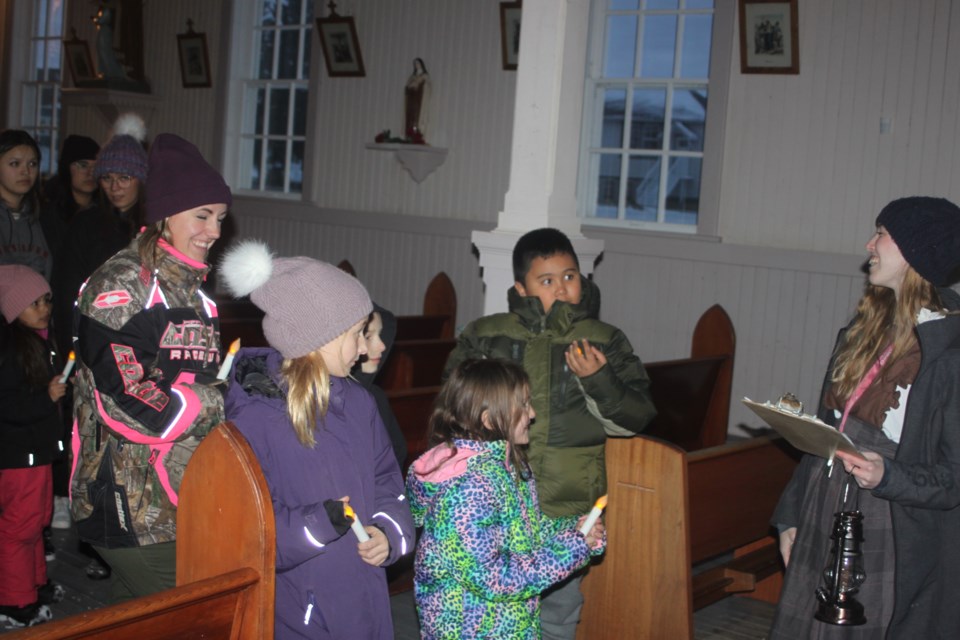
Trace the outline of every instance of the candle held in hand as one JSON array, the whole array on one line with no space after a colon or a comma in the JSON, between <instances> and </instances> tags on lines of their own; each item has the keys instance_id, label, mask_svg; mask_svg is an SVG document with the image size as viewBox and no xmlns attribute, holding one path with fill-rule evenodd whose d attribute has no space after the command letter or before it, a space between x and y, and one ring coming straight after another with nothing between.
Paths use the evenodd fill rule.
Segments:
<instances>
[{"instance_id":1,"label":"candle held in hand","mask_svg":"<svg viewBox=\"0 0 960 640\"><path fill-rule=\"evenodd\" d=\"M360 522L353 509L348 504L344 504L344 514L352 520L351 528L360 542L364 542L370 539L370 538Z\"/></svg>"},{"instance_id":2,"label":"candle held in hand","mask_svg":"<svg viewBox=\"0 0 960 640\"><path fill-rule=\"evenodd\" d=\"M75 365L76 357L74 351L70 351L68 358L59 381L61 384L66 383L71 372Z\"/></svg>"},{"instance_id":3,"label":"candle held in hand","mask_svg":"<svg viewBox=\"0 0 960 640\"><path fill-rule=\"evenodd\" d=\"M232 366L234 358L240 347L240 339L236 338L230 345L227 356L224 359L218 372L217 378L220 380L225 380Z\"/></svg>"},{"instance_id":4,"label":"candle held in hand","mask_svg":"<svg viewBox=\"0 0 960 640\"><path fill-rule=\"evenodd\" d=\"M580 527L579 532L584 535L587 535L594 525L606 506L607 502L607 496L605 495L598 498L588 515L582 526Z\"/></svg>"}]
</instances>

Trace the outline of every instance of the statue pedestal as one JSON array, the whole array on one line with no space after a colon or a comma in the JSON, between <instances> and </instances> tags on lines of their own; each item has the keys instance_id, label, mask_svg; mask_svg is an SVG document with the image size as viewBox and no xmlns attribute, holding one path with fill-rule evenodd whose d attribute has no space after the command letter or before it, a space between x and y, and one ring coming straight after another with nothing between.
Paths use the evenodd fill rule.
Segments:
<instances>
[{"instance_id":1,"label":"statue pedestal","mask_svg":"<svg viewBox=\"0 0 960 640\"><path fill-rule=\"evenodd\" d=\"M64 88L61 92L61 130L73 134L87 135L96 140L103 141L115 122L119 114L132 111L141 115L149 128L153 115L161 103L161 98L151 94L117 90L110 88Z\"/></svg>"},{"instance_id":2,"label":"statue pedestal","mask_svg":"<svg viewBox=\"0 0 960 640\"><path fill-rule=\"evenodd\" d=\"M398 161L402 166L418 184L444 163L448 153L448 149L426 145L391 143L367 143L366 148L371 150L382 151L392 151Z\"/></svg>"}]
</instances>

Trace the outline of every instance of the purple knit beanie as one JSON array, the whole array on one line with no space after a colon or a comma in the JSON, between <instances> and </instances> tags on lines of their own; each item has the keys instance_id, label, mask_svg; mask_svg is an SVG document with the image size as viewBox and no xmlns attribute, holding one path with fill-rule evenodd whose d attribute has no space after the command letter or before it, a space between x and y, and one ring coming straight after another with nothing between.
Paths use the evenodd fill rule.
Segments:
<instances>
[{"instance_id":1,"label":"purple knit beanie","mask_svg":"<svg viewBox=\"0 0 960 640\"><path fill-rule=\"evenodd\" d=\"M960 275L960 208L949 200L942 198L913 196L894 200L884 207L876 219L876 225L885 227L896 244L907 263L924 279L938 286L948 285Z\"/></svg>"},{"instance_id":2,"label":"purple knit beanie","mask_svg":"<svg viewBox=\"0 0 960 640\"><path fill-rule=\"evenodd\" d=\"M39 298L51 291L49 285L43 277L32 269L23 265L15 264L11 265L0 265L0 311L8 323L12 323L19 315Z\"/></svg>"},{"instance_id":3,"label":"purple knit beanie","mask_svg":"<svg viewBox=\"0 0 960 640\"><path fill-rule=\"evenodd\" d=\"M232 203L231 192L221 175L205 161L196 146L180 137L173 134L163 133L154 138L149 157L149 174L147 178L146 211L146 223L151 224L176 214L205 205L223 203L229 207Z\"/></svg>"},{"instance_id":4,"label":"purple knit beanie","mask_svg":"<svg viewBox=\"0 0 960 640\"><path fill-rule=\"evenodd\" d=\"M119 117L112 128L111 137L101 149L96 158L96 165L94 171L94 177L98 180L103 176L110 173L133 176L143 182L147 179L148 169L148 159L143 144L146 138L146 128L143 120L138 114L128 113Z\"/></svg>"},{"instance_id":5,"label":"purple knit beanie","mask_svg":"<svg viewBox=\"0 0 960 640\"><path fill-rule=\"evenodd\" d=\"M249 295L254 304L265 312L263 329L266 340L286 358L295 358L307 355L333 340L370 314L373 308L369 295L360 281L331 264L305 257L274 258L265 244L254 241L245 241L229 249L222 260L220 271L228 288L236 298Z\"/></svg>"}]
</instances>

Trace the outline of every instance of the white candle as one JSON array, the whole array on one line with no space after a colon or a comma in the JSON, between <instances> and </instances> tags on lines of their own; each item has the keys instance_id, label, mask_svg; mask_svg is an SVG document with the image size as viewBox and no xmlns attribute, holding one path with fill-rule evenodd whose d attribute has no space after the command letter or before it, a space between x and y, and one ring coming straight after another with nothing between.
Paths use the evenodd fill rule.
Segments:
<instances>
[{"instance_id":1,"label":"white candle","mask_svg":"<svg viewBox=\"0 0 960 640\"><path fill-rule=\"evenodd\" d=\"M348 504L344 504L344 512L346 516L352 520L351 528L360 542L364 542L370 539L370 538L352 508Z\"/></svg>"},{"instance_id":2,"label":"white candle","mask_svg":"<svg viewBox=\"0 0 960 640\"><path fill-rule=\"evenodd\" d=\"M70 351L68 358L59 381L61 384L66 383L71 372L75 365L76 357L74 351Z\"/></svg>"},{"instance_id":3,"label":"white candle","mask_svg":"<svg viewBox=\"0 0 960 640\"><path fill-rule=\"evenodd\" d=\"M605 495L598 498L588 515L582 526L580 527L579 532L584 535L588 534L600 516L607 503L607 496Z\"/></svg>"},{"instance_id":4,"label":"white candle","mask_svg":"<svg viewBox=\"0 0 960 640\"><path fill-rule=\"evenodd\" d=\"M231 343L227 354L222 363L217 376L218 380L225 380L232 366L234 358L240 347L240 339L238 338Z\"/></svg>"}]
</instances>

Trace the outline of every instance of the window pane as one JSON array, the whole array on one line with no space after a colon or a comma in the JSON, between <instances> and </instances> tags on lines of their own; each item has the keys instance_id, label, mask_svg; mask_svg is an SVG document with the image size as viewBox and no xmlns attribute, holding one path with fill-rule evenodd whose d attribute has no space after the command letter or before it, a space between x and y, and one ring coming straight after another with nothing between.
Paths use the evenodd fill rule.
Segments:
<instances>
[{"instance_id":1,"label":"window pane","mask_svg":"<svg viewBox=\"0 0 960 640\"><path fill-rule=\"evenodd\" d=\"M310 29L304 30L303 49L302 70L299 78L304 79L308 79L310 74L310 69L311 43L312 41Z\"/></svg>"},{"instance_id":2,"label":"window pane","mask_svg":"<svg viewBox=\"0 0 960 640\"><path fill-rule=\"evenodd\" d=\"M597 185L596 218L617 219L618 215L619 196L621 177L621 156L617 154L599 154L594 156L594 162L595 172L594 179Z\"/></svg>"},{"instance_id":3,"label":"window pane","mask_svg":"<svg viewBox=\"0 0 960 640\"><path fill-rule=\"evenodd\" d=\"M609 8L612 10L634 10L638 9L639 0L610 0L610 4Z\"/></svg>"},{"instance_id":4,"label":"window pane","mask_svg":"<svg viewBox=\"0 0 960 640\"><path fill-rule=\"evenodd\" d=\"M287 30L281 31L280 38L280 53L278 63L277 78L284 79L296 79L299 66L299 46L300 30Z\"/></svg>"},{"instance_id":5,"label":"window pane","mask_svg":"<svg viewBox=\"0 0 960 640\"><path fill-rule=\"evenodd\" d=\"M248 157L252 158L250 169L250 178L249 185L251 189L259 190L261 188L260 183L260 168L262 157L262 147L263 141L258 139L249 140L247 144L252 145L252 154Z\"/></svg>"},{"instance_id":6,"label":"window pane","mask_svg":"<svg viewBox=\"0 0 960 640\"><path fill-rule=\"evenodd\" d=\"M671 223L695 225L697 221L697 212L699 207L701 167L702 163L702 158L676 157L670 160L668 174L668 189L666 203L665 221Z\"/></svg>"},{"instance_id":7,"label":"window pane","mask_svg":"<svg viewBox=\"0 0 960 640\"><path fill-rule=\"evenodd\" d=\"M284 187L284 178L286 166L286 141L267 141L267 148L266 177L264 188L269 191L283 191Z\"/></svg>"},{"instance_id":8,"label":"window pane","mask_svg":"<svg viewBox=\"0 0 960 640\"><path fill-rule=\"evenodd\" d=\"M40 149L42 150L42 156L40 166L40 175L49 175L51 172L51 155L50 151L53 147L52 142L52 131L49 129L38 129L32 132Z\"/></svg>"},{"instance_id":9,"label":"window pane","mask_svg":"<svg viewBox=\"0 0 960 640\"><path fill-rule=\"evenodd\" d=\"M663 149L664 121L666 102L666 90L662 88L651 88L634 90L634 97L631 120L631 142L630 147L636 149Z\"/></svg>"},{"instance_id":10,"label":"window pane","mask_svg":"<svg viewBox=\"0 0 960 640\"><path fill-rule=\"evenodd\" d=\"M714 0L686 0L686 9L712 9L714 6Z\"/></svg>"},{"instance_id":11,"label":"window pane","mask_svg":"<svg viewBox=\"0 0 960 640\"><path fill-rule=\"evenodd\" d=\"M260 25L268 26L272 26L276 24L277 6L277 0L263 0Z\"/></svg>"},{"instance_id":12,"label":"window pane","mask_svg":"<svg viewBox=\"0 0 960 640\"><path fill-rule=\"evenodd\" d=\"M623 135L625 127L626 97L626 90L622 88L609 88L604 91L602 124L599 132L600 138L599 143L594 146L619 148L623 146Z\"/></svg>"},{"instance_id":13,"label":"window pane","mask_svg":"<svg viewBox=\"0 0 960 640\"><path fill-rule=\"evenodd\" d=\"M703 151L704 147L705 121L707 102L707 92L705 88L697 89L675 90L672 109L671 144L671 150Z\"/></svg>"},{"instance_id":14,"label":"window pane","mask_svg":"<svg viewBox=\"0 0 960 640\"><path fill-rule=\"evenodd\" d=\"M290 183L288 188L292 192L299 193L302 191L304 148L304 142L300 141L294 141L291 146L291 160L289 176Z\"/></svg>"},{"instance_id":15,"label":"window pane","mask_svg":"<svg viewBox=\"0 0 960 640\"><path fill-rule=\"evenodd\" d=\"M669 10L678 8L678 0L647 0L646 9L651 10Z\"/></svg>"},{"instance_id":16,"label":"window pane","mask_svg":"<svg viewBox=\"0 0 960 640\"><path fill-rule=\"evenodd\" d=\"M32 80L36 82L43 82L45 79L44 68L46 48L44 40L35 40L33 43L33 61Z\"/></svg>"},{"instance_id":17,"label":"window pane","mask_svg":"<svg viewBox=\"0 0 960 640\"><path fill-rule=\"evenodd\" d=\"M269 125L268 134L274 136L284 136L288 135L289 112L289 104L290 94L289 90L285 88L272 88L270 92L269 119Z\"/></svg>"},{"instance_id":18,"label":"window pane","mask_svg":"<svg viewBox=\"0 0 960 640\"><path fill-rule=\"evenodd\" d=\"M681 57L681 65L680 76L687 78L707 78L709 74L710 53L712 29L712 15L689 15L684 18L684 39Z\"/></svg>"},{"instance_id":19,"label":"window pane","mask_svg":"<svg viewBox=\"0 0 960 640\"><path fill-rule=\"evenodd\" d=\"M623 15L609 16L607 23L607 40L603 75L608 78L623 77L632 77L634 73L634 63L637 34L637 16Z\"/></svg>"},{"instance_id":20,"label":"window pane","mask_svg":"<svg viewBox=\"0 0 960 640\"><path fill-rule=\"evenodd\" d=\"M641 73L641 77L651 78L656 77L672 77L675 51L677 15L652 15L645 18L644 22Z\"/></svg>"},{"instance_id":21,"label":"window pane","mask_svg":"<svg viewBox=\"0 0 960 640\"><path fill-rule=\"evenodd\" d=\"M282 24L287 25L295 25L300 24L302 11L302 4L301 0L282 0Z\"/></svg>"},{"instance_id":22,"label":"window pane","mask_svg":"<svg viewBox=\"0 0 960 640\"><path fill-rule=\"evenodd\" d=\"M275 30L265 30L261 32L260 42L259 75L259 79L269 79L273 77L273 68Z\"/></svg>"},{"instance_id":23,"label":"window pane","mask_svg":"<svg viewBox=\"0 0 960 640\"><path fill-rule=\"evenodd\" d=\"M54 128L57 122L54 119L55 91L53 85L43 85L41 89L41 93L40 126Z\"/></svg>"},{"instance_id":24,"label":"window pane","mask_svg":"<svg viewBox=\"0 0 960 640\"><path fill-rule=\"evenodd\" d=\"M626 219L640 221L656 221L658 208L660 179L660 159L655 157L630 156L629 161L625 215Z\"/></svg>"},{"instance_id":25,"label":"window pane","mask_svg":"<svg viewBox=\"0 0 960 640\"><path fill-rule=\"evenodd\" d=\"M256 115L253 130L256 135L262 135L264 132L264 125L266 101L265 96L266 91L263 87L256 90Z\"/></svg>"},{"instance_id":26,"label":"window pane","mask_svg":"<svg viewBox=\"0 0 960 640\"><path fill-rule=\"evenodd\" d=\"M294 126L293 135L298 136L306 136L306 122L308 98L308 90L304 87L298 87L295 91Z\"/></svg>"}]
</instances>

